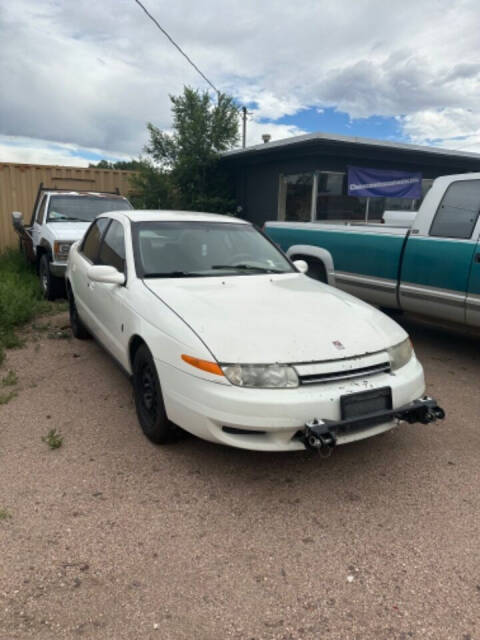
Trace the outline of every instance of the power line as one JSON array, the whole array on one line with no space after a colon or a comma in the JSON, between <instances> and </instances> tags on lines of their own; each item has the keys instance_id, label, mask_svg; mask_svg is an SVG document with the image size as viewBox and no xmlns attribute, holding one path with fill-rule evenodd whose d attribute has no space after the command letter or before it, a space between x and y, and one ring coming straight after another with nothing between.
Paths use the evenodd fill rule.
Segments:
<instances>
[{"instance_id":1,"label":"power line","mask_svg":"<svg viewBox=\"0 0 480 640\"><path fill-rule=\"evenodd\" d=\"M200 75L213 89L219 97L220 92L215 86L205 75L182 49L159 23L149 12L140 0L134 0L141 8L145 13L153 22L157 27L168 39L176 48L187 60L191 65Z\"/></svg>"}]
</instances>

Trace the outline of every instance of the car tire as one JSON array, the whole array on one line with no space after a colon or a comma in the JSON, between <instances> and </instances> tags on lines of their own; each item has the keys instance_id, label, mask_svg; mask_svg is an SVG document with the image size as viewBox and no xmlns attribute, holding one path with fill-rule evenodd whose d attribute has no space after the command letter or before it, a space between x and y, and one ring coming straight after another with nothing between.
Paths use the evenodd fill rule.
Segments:
<instances>
[{"instance_id":1,"label":"car tire","mask_svg":"<svg viewBox=\"0 0 480 640\"><path fill-rule=\"evenodd\" d=\"M52 275L50 271L50 261L47 254L43 253L40 258L38 270L42 294L45 299L52 301L59 297L62 297L64 293L64 284L60 279Z\"/></svg>"},{"instance_id":2,"label":"car tire","mask_svg":"<svg viewBox=\"0 0 480 640\"><path fill-rule=\"evenodd\" d=\"M157 444L166 444L175 439L177 428L168 419L166 412L159 380L154 360L146 345L141 345L135 353L133 367L133 385L135 402L138 419L143 432L148 439Z\"/></svg>"},{"instance_id":3,"label":"car tire","mask_svg":"<svg viewBox=\"0 0 480 640\"><path fill-rule=\"evenodd\" d=\"M69 289L68 300L69 304L69 308L70 324L73 336L78 339L83 340L90 338L90 334L83 323L78 313L73 294Z\"/></svg>"}]
</instances>

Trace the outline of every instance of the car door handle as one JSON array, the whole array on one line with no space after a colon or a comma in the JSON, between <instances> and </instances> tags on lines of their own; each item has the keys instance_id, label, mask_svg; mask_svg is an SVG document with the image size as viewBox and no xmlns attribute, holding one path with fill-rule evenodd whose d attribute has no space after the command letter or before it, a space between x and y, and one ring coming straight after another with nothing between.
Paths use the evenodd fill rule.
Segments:
<instances>
[{"instance_id":1,"label":"car door handle","mask_svg":"<svg viewBox=\"0 0 480 640\"><path fill-rule=\"evenodd\" d=\"M478 253L476 254L474 259L476 263L480 263L480 253Z\"/></svg>"}]
</instances>

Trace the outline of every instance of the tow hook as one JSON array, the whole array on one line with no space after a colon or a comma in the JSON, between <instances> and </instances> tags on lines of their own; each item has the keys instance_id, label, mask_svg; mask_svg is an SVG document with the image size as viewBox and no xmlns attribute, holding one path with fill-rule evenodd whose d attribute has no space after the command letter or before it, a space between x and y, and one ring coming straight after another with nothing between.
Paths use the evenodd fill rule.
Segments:
<instances>
[{"instance_id":1,"label":"tow hook","mask_svg":"<svg viewBox=\"0 0 480 640\"><path fill-rule=\"evenodd\" d=\"M372 426L393 421L400 422L404 421L410 424L417 423L427 424L445 419L445 411L437 404L436 400L427 395L419 399L395 409L385 409L367 414L363 414L336 421L316 418L306 423L304 429L300 434L300 439L308 450L316 450L325 457L330 456L337 444L337 433L343 434L360 430L368 425Z\"/></svg>"},{"instance_id":2,"label":"tow hook","mask_svg":"<svg viewBox=\"0 0 480 640\"><path fill-rule=\"evenodd\" d=\"M425 424L445 419L445 411L438 405L434 399L428 396L424 396L424 397L414 402L407 408L394 412L394 417L398 420L403 420L411 424L418 422Z\"/></svg>"},{"instance_id":3,"label":"tow hook","mask_svg":"<svg viewBox=\"0 0 480 640\"><path fill-rule=\"evenodd\" d=\"M336 445L336 439L334 434L329 429L327 425L324 421L317 419L313 419L313 420L305 424L304 438L304 443L307 448L318 451L323 457L329 457L332 453Z\"/></svg>"}]
</instances>

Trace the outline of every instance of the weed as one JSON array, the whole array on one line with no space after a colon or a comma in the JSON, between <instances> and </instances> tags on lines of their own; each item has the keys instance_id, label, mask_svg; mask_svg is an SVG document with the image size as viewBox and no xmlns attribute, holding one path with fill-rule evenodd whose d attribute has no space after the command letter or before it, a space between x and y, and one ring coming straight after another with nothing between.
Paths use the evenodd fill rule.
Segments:
<instances>
[{"instance_id":1,"label":"weed","mask_svg":"<svg viewBox=\"0 0 480 640\"><path fill-rule=\"evenodd\" d=\"M42 436L42 441L46 443L52 450L58 448L62 446L63 440L63 436L57 433L55 429L51 429L46 436Z\"/></svg>"},{"instance_id":2,"label":"weed","mask_svg":"<svg viewBox=\"0 0 480 640\"><path fill-rule=\"evenodd\" d=\"M17 374L12 370L10 370L7 375L4 376L1 381L1 386L5 387L6 386L13 386L17 384L18 380Z\"/></svg>"},{"instance_id":3,"label":"weed","mask_svg":"<svg viewBox=\"0 0 480 640\"><path fill-rule=\"evenodd\" d=\"M0 394L0 405L6 405L11 400L17 396L17 391L11 391L9 392L4 394Z\"/></svg>"},{"instance_id":4,"label":"weed","mask_svg":"<svg viewBox=\"0 0 480 640\"><path fill-rule=\"evenodd\" d=\"M0 365L4 358L4 348L22 347L23 341L15 335L15 329L38 315L52 315L67 310L67 302L54 303L42 300L38 277L33 267L26 262L24 256L17 250L8 250L0 255Z\"/></svg>"},{"instance_id":5,"label":"weed","mask_svg":"<svg viewBox=\"0 0 480 640\"><path fill-rule=\"evenodd\" d=\"M4 346L9 349L20 348L25 344L25 340L16 335L13 331L8 331L2 335L2 341Z\"/></svg>"},{"instance_id":6,"label":"weed","mask_svg":"<svg viewBox=\"0 0 480 640\"><path fill-rule=\"evenodd\" d=\"M9 513L7 509L3 508L0 507L0 520L4 520L8 519L12 517L10 513Z\"/></svg>"}]
</instances>

